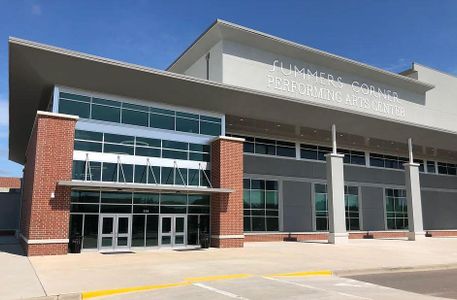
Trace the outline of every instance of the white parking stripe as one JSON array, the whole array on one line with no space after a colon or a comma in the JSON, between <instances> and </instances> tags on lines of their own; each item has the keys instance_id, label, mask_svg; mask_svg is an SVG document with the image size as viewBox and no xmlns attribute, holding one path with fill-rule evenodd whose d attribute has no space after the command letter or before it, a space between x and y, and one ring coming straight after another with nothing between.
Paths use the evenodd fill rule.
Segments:
<instances>
[{"instance_id":1,"label":"white parking stripe","mask_svg":"<svg viewBox=\"0 0 457 300\"><path fill-rule=\"evenodd\" d=\"M206 285L201 283L193 283L193 285L202 288L212 291L216 293L224 295L231 298L240 299L249 300L249 299L232 293L222 290L212 287Z\"/></svg>"},{"instance_id":2,"label":"white parking stripe","mask_svg":"<svg viewBox=\"0 0 457 300\"><path fill-rule=\"evenodd\" d=\"M334 293L338 294L342 296L354 298L369 300L373 300L374 299L359 296L351 294L341 292L330 290L325 289L316 287L309 285L287 280L269 277L263 277L263 278L271 280L289 284L316 290L326 292Z\"/></svg>"}]
</instances>

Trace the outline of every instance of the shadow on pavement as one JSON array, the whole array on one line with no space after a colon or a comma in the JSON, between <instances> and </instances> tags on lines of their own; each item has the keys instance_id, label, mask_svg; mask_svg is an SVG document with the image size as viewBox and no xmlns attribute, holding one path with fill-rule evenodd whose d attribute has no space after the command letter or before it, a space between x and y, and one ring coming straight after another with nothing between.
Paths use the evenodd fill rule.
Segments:
<instances>
[{"instance_id":1,"label":"shadow on pavement","mask_svg":"<svg viewBox=\"0 0 457 300\"><path fill-rule=\"evenodd\" d=\"M17 239L13 236L0 236L0 253L7 253L15 255L25 256L25 254Z\"/></svg>"}]
</instances>

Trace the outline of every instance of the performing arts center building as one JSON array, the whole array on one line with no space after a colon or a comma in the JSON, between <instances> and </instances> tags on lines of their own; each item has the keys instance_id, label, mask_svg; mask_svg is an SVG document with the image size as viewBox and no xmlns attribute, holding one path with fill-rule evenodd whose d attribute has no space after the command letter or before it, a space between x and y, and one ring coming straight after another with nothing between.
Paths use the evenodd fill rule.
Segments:
<instances>
[{"instance_id":1,"label":"performing arts center building","mask_svg":"<svg viewBox=\"0 0 457 300\"><path fill-rule=\"evenodd\" d=\"M217 20L164 71L14 38L9 39L9 159L24 165L19 238L28 255L64 254L73 251L137 251L157 248L242 247L245 242L296 240L326 240L330 243L343 243L352 238L404 237L410 240L457 234L457 162L457 77L417 64L397 74L224 21Z\"/></svg>"}]
</instances>

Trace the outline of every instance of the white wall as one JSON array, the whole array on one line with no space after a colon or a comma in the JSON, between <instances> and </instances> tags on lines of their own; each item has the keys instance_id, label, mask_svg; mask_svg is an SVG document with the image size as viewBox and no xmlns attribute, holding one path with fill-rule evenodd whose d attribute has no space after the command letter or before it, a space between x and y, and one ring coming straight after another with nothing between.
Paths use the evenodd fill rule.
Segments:
<instances>
[{"instance_id":1,"label":"white wall","mask_svg":"<svg viewBox=\"0 0 457 300\"><path fill-rule=\"evenodd\" d=\"M209 51L210 55L210 75L209 80L218 82L222 82L222 41L220 41L212 47L205 55L201 57L186 70L184 72L185 75L187 75L199 78L206 79L207 74L206 65L206 56Z\"/></svg>"},{"instance_id":2,"label":"white wall","mask_svg":"<svg viewBox=\"0 0 457 300\"><path fill-rule=\"evenodd\" d=\"M355 112L380 118L396 120L411 124L457 132L457 107L452 106L452 95L449 90L443 90L443 92L427 92L432 96L425 101L425 95L414 91L406 89L400 86L391 86L371 80L354 72L327 68L308 61L300 61L280 54L268 52L230 41L224 40L222 61L223 67L222 79L224 83L248 88L297 99L299 101L346 111ZM295 67L299 70L304 67L312 72L317 71L320 76L303 78L300 74L288 74L289 66ZM357 82L359 86L363 83L374 88L375 92L367 95L362 93L357 86ZM384 91L390 90L391 98L386 99L376 91L379 88ZM428 77L419 75L419 79L434 84ZM332 98L326 94L330 92L340 95ZM282 62L286 70L278 68ZM439 80L450 86L444 78ZM341 77L341 82L337 82L337 77ZM330 76L334 81L327 80ZM323 95L319 94L323 90Z\"/></svg>"}]
</instances>

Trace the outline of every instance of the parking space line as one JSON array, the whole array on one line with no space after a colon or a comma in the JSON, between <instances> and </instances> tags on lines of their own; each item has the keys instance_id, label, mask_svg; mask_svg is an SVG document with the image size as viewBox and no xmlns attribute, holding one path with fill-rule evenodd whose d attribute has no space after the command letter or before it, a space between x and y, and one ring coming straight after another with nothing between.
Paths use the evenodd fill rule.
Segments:
<instances>
[{"instance_id":1,"label":"parking space line","mask_svg":"<svg viewBox=\"0 0 457 300\"><path fill-rule=\"evenodd\" d=\"M185 281L193 283L194 282L203 282L220 280L239 279L245 278L253 276L254 275L248 274L230 274L228 275L220 275L201 277L196 277L186 278Z\"/></svg>"},{"instance_id":2,"label":"parking space line","mask_svg":"<svg viewBox=\"0 0 457 300\"><path fill-rule=\"evenodd\" d=\"M198 287L206 289L219 294L226 296L231 298L248 300L248 298L243 297L239 295L234 294L230 292L222 290L206 285L202 283L193 283L194 286L198 286Z\"/></svg>"},{"instance_id":3,"label":"parking space line","mask_svg":"<svg viewBox=\"0 0 457 300\"><path fill-rule=\"evenodd\" d=\"M263 276L263 278L275 281L293 285L306 288L324 292L331 293L335 293L342 296L354 298L369 300L373 300L370 298L362 297L360 296L347 293L320 288L306 284L296 282L292 281L265 276Z\"/></svg>"}]
</instances>

